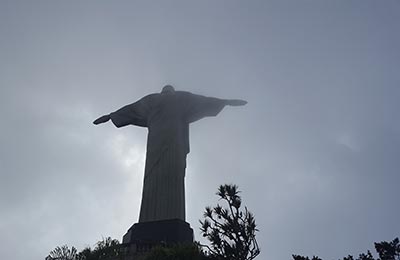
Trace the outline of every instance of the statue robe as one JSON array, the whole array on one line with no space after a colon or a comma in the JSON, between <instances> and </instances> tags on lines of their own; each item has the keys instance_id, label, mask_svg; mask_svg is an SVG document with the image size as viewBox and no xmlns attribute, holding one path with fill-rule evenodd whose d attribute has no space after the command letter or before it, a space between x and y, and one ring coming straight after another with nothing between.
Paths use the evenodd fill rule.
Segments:
<instances>
[{"instance_id":1,"label":"statue robe","mask_svg":"<svg viewBox=\"0 0 400 260\"><path fill-rule=\"evenodd\" d=\"M116 127L121 127L129 125L134 125L148 128L147 148L143 190L139 221L142 222L171 219L178 219L185 220L185 194L184 181L186 165L186 157L189 152L189 124L207 116L215 116L222 110L225 105L225 101L217 98L200 96L188 92L176 91L172 93L162 93L149 95L132 104L125 106L118 110L110 114L111 119Z\"/></svg>"}]
</instances>

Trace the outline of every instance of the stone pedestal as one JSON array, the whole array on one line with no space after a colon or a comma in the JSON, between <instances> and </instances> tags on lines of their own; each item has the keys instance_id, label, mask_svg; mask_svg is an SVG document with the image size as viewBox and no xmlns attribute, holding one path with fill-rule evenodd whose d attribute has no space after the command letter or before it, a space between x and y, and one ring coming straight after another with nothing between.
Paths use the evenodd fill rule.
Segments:
<instances>
[{"instance_id":1,"label":"stone pedestal","mask_svg":"<svg viewBox=\"0 0 400 260\"><path fill-rule=\"evenodd\" d=\"M180 219L171 219L169 220L165 220L146 222L137 223L130 227L127 232L123 237L122 244L144 244L166 244L189 243L193 243L193 230L188 223Z\"/></svg>"}]
</instances>

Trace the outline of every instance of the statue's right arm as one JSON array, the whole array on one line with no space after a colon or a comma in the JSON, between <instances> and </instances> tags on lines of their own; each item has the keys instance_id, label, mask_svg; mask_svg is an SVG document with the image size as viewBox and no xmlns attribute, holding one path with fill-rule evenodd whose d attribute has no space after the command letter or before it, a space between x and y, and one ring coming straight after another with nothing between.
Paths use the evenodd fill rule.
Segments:
<instances>
[{"instance_id":1,"label":"statue's right arm","mask_svg":"<svg viewBox=\"0 0 400 260\"><path fill-rule=\"evenodd\" d=\"M106 115L104 115L96 119L93 123L96 125L107 122L108 121L111 119L110 114Z\"/></svg>"}]
</instances>

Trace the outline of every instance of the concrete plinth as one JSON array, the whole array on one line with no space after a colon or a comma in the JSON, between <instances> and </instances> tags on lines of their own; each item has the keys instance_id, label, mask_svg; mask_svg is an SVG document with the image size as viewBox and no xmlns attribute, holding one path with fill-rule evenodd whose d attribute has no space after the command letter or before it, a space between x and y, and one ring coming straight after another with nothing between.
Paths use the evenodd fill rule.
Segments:
<instances>
[{"instance_id":1,"label":"concrete plinth","mask_svg":"<svg viewBox=\"0 0 400 260\"><path fill-rule=\"evenodd\" d=\"M180 219L172 219L168 220L164 220L147 222L143 222L137 223L130 227L127 232L123 237L123 244L129 244L133 243L138 244L148 243L153 244L166 244L189 243L193 243L193 230L188 223Z\"/></svg>"}]
</instances>

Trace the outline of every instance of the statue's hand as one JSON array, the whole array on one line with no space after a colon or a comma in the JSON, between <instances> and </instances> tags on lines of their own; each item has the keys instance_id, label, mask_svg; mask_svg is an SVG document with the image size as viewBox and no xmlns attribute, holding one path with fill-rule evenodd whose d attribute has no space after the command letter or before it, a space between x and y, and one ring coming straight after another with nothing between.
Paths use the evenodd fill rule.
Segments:
<instances>
[{"instance_id":1,"label":"statue's hand","mask_svg":"<svg viewBox=\"0 0 400 260\"><path fill-rule=\"evenodd\" d=\"M111 119L110 116L111 115L104 115L100 117L93 122L95 125L96 125L107 122L108 121Z\"/></svg>"},{"instance_id":2,"label":"statue's hand","mask_svg":"<svg viewBox=\"0 0 400 260\"><path fill-rule=\"evenodd\" d=\"M233 106L243 106L247 104L247 101L238 99L230 99L232 100L228 100L227 103L228 105Z\"/></svg>"}]
</instances>

